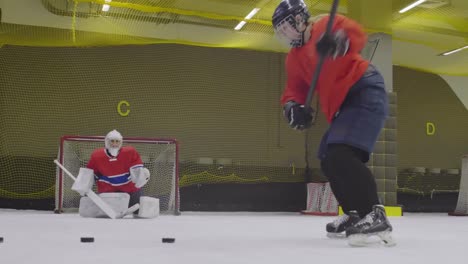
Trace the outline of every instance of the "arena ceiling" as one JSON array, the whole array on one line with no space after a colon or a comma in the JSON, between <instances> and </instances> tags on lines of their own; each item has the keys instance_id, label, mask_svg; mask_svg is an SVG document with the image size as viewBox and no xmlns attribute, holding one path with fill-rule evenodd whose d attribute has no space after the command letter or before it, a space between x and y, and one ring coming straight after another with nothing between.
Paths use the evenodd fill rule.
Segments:
<instances>
[{"instance_id":1,"label":"arena ceiling","mask_svg":"<svg viewBox=\"0 0 468 264\"><path fill-rule=\"evenodd\" d=\"M287 52L275 40L271 26L270 18L279 0L14 0L0 0L1 15L0 44L35 46L94 46L163 43L176 43L203 46L248 49L266 51ZM437 74L459 76L468 76L468 49L448 56L440 56L441 53L468 45L468 0L429 0L402 15L398 11L416 0L340 0L339 13L349 16L361 22L369 33L382 32L392 35L393 43L392 58L394 64ZM328 13L333 0L305 0L312 14ZM255 8L260 9L249 21L244 18ZM241 30L233 30L243 20L247 22Z\"/></svg>"}]
</instances>

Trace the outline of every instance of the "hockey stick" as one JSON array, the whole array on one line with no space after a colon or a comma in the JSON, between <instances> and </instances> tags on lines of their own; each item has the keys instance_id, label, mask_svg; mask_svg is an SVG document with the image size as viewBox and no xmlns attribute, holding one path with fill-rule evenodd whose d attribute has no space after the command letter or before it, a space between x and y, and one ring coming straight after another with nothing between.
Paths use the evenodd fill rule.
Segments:
<instances>
[{"instance_id":1,"label":"hockey stick","mask_svg":"<svg viewBox=\"0 0 468 264\"><path fill-rule=\"evenodd\" d=\"M318 61L316 68L314 72L308 93L306 98L305 105L305 109L309 110L309 107L311 103L316 86L320 75L321 69L325 60L324 56L320 55ZM333 24L335 16L336 16L337 10L339 4L339 0L334 0L332 6L329 17L329 21L328 21L325 34L331 34ZM311 174L310 176L310 171L308 159L308 134L306 131L305 136L305 157L306 161L305 176L306 180L310 180ZM314 125L316 120L316 115L312 121L312 125ZM318 107L318 102L317 105Z\"/></svg>"},{"instance_id":2,"label":"hockey stick","mask_svg":"<svg viewBox=\"0 0 468 264\"><path fill-rule=\"evenodd\" d=\"M131 214L138 210L140 207L138 203L130 207L126 210L118 215L117 218L123 218L123 217Z\"/></svg>"},{"instance_id":3,"label":"hockey stick","mask_svg":"<svg viewBox=\"0 0 468 264\"><path fill-rule=\"evenodd\" d=\"M105 201L103 201L101 197L97 195L94 191L90 190L86 193L86 196L90 198L98 207L112 219L120 218L124 216L125 212L118 215L117 214ZM76 177L75 177L61 164L56 160L54 160L54 164L55 163L74 181L76 181Z\"/></svg>"},{"instance_id":4,"label":"hockey stick","mask_svg":"<svg viewBox=\"0 0 468 264\"><path fill-rule=\"evenodd\" d=\"M308 108L309 110L308 106L310 106L315 88L318 81L318 79L320 75L321 69L325 60L325 57L320 55L318 61L312 80L309 91L308 92L305 104L307 110ZM332 28L335 16L336 16L337 10L339 4L339 0L334 0L332 6L330 13L329 20L327 24L325 35L328 35L332 33Z\"/></svg>"}]
</instances>

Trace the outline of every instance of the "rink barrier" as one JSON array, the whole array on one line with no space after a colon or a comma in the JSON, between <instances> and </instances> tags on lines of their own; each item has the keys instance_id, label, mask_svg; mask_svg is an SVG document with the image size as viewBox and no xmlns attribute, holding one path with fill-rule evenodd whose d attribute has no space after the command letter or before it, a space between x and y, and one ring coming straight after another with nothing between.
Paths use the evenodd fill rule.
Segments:
<instances>
[{"instance_id":1,"label":"rink barrier","mask_svg":"<svg viewBox=\"0 0 468 264\"><path fill-rule=\"evenodd\" d=\"M403 210L402 206L385 206L384 205L387 216L403 216ZM343 213L341 206L339 208L339 215L342 215Z\"/></svg>"}]
</instances>

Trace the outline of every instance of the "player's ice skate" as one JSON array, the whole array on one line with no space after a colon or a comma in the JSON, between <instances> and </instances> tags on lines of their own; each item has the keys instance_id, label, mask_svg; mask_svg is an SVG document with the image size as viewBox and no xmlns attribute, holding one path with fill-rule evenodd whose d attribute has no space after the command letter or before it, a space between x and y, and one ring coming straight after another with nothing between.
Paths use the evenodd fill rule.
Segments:
<instances>
[{"instance_id":1,"label":"player's ice skate","mask_svg":"<svg viewBox=\"0 0 468 264\"><path fill-rule=\"evenodd\" d=\"M335 219L333 222L329 223L326 225L327 237L332 238L345 238L345 233L346 229L357 223L360 219L359 214L355 211L351 211L347 214L344 214Z\"/></svg>"},{"instance_id":2,"label":"player's ice skate","mask_svg":"<svg viewBox=\"0 0 468 264\"><path fill-rule=\"evenodd\" d=\"M396 244L392 236L392 227L387 218L384 207L381 205L376 205L373 207L373 211L368 214L356 224L346 229L346 236L348 237L348 241L349 245L354 246L360 247L378 243L382 243L386 246L392 246L396 245Z\"/></svg>"}]
</instances>

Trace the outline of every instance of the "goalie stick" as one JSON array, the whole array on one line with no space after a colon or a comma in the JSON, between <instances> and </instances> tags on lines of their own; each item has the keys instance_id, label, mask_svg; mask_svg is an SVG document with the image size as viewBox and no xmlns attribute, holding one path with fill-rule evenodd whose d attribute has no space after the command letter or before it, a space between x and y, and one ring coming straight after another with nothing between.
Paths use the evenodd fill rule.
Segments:
<instances>
[{"instance_id":1,"label":"goalie stick","mask_svg":"<svg viewBox=\"0 0 468 264\"><path fill-rule=\"evenodd\" d=\"M130 207L126 210L123 212L119 214L117 218L123 218L123 217L131 214L137 211L140 207L138 203Z\"/></svg>"},{"instance_id":2,"label":"goalie stick","mask_svg":"<svg viewBox=\"0 0 468 264\"><path fill-rule=\"evenodd\" d=\"M86 194L86 196L90 198L104 213L112 219L121 218L123 217L130 208L125 212L118 214L104 201L103 201L101 197L96 194L93 190L89 190ZM74 181L76 181L76 177L71 174L62 164L56 160L54 160L54 164L55 163Z\"/></svg>"},{"instance_id":3,"label":"goalie stick","mask_svg":"<svg viewBox=\"0 0 468 264\"><path fill-rule=\"evenodd\" d=\"M318 81L318 79L320 75L321 69L325 60L325 57L320 55L318 61L318 63L313 76L309 91L308 92L305 104L307 110L308 108L309 110L308 106L310 106L315 88ZM332 28L335 16L336 16L337 9L339 4L339 0L334 0L332 6L330 13L329 20L327 24L325 35L331 34L332 32Z\"/></svg>"}]
</instances>

